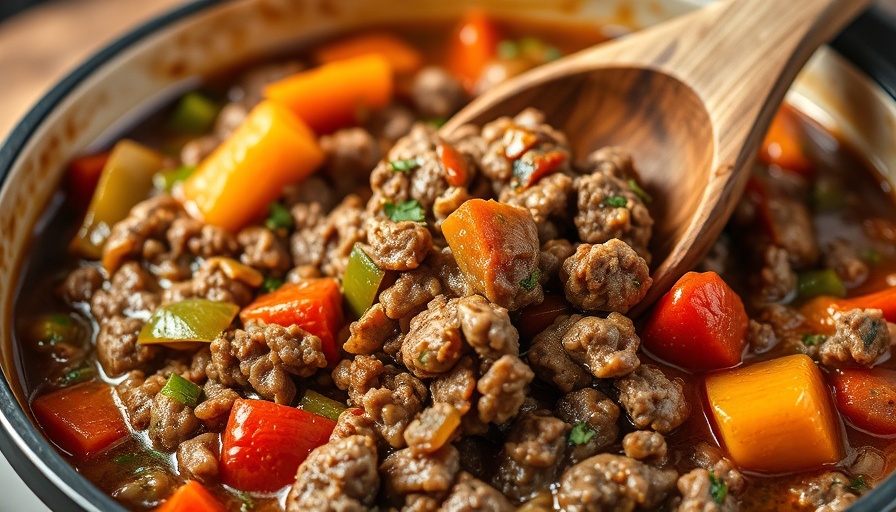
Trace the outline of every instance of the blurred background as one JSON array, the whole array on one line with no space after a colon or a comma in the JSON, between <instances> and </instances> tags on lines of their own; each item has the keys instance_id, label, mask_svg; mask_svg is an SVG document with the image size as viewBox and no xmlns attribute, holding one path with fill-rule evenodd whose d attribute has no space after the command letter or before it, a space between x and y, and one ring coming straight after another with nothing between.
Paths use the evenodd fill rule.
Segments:
<instances>
[{"instance_id":1,"label":"blurred background","mask_svg":"<svg viewBox=\"0 0 896 512\"><path fill-rule=\"evenodd\" d=\"M51 86L93 53L137 25L159 14L188 3L188 0L0 0L0 69L4 78L0 81L0 141L4 140L9 132L34 103L49 90ZM0 504L0 512L13 511L43 512L48 510L27 488L15 474L6 460L0 455L0 481L5 492ZM896 0L878 0L879 6L896 18Z\"/></svg>"}]
</instances>

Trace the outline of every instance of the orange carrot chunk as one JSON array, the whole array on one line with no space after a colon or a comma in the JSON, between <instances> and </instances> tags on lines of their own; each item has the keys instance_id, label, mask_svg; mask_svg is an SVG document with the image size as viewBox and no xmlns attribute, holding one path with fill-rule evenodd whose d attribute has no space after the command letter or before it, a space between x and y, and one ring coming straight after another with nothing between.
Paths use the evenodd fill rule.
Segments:
<instances>
[{"instance_id":1,"label":"orange carrot chunk","mask_svg":"<svg viewBox=\"0 0 896 512\"><path fill-rule=\"evenodd\" d=\"M689 271L656 304L642 331L641 338L644 348L654 355L677 366L693 371L703 371L731 367L740 363L745 346L748 328L748 318L740 297L714 272L698 273Z\"/></svg>"},{"instance_id":2,"label":"orange carrot chunk","mask_svg":"<svg viewBox=\"0 0 896 512\"><path fill-rule=\"evenodd\" d=\"M388 32L369 32L360 35L344 38L328 44L321 47L314 52L315 60L322 64L326 64L372 54L380 55L388 61L395 73L402 74L412 74L422 67L423 57L421 53L402 39Z\"/></svg>"},{"instance_id":3,"label":"orange carrot chunk","mask_svg":"<svg viewBox=\"0 0 896 512\"><path fill-rule=\"evenodd\" d=\"M240 127L211 154L183 184L181 192L191 210L206 222L234 232L264 213L271 202L281 195L285 185L302 180L312 173L324 160L324 155L310 129L283 106L266 100L255 107Z\"/></svg>"},{"instance_id":4,"label":"orange carrot chunk","mask_svg":"<svg viewBox=\"0 0 896 512\"><path fill-rule=\"evenodd\" d=\"M492 20L480 9L473 9L467 13L456 28L448 50L448 68L450 72L463 82L468 91L472 90L486 66L496 58L498 45L501 39L500 32Z\"/></svg>"},{"instance_id":5,"label":"orange carrot chunk","mask_svg":"<svg viewBox=\"0 0 896 512\"><path fill-rule=\"evenodd\" d=\"M226 512L226 508L207 490L197 480L190 480L179 488L162 504L153 510L155 512Z\"/></svg>"},{"instance_id":6,"label":"orange carrot chunk","mask_svg":"<svg viewBox=\"0 0 896 512\"><path fill-rule=\"evenodd\" d=\"M91 457L101 452L127 437L130 432L112 394L112 389L109 385L98 382L87 382L58 390L36 398L31 405L35 418L49 438L62 449L80 459Z\"/></svg>"},{"instance_id":7,"label":"orange carrot chunk","mask_svg":"<svg viewBox=\"0 0 896 512\"><path fill-rule=\"evenodd\" d=\"M775 116L760 148L759 159L764 165L774 165L801 175L807 176L813 172L813 165L806 154L801 136L803 131L800 127L794 111L788 107L782 107Z\"/></svg>"},{"instance_id":8,"label":"orange carrot chunk","mask_svg":"<svg viewBox=\"0 0 896 512\"><path fill-rule=\"evenodd\" d=\"M837 408L853 425L870 433L883 436L896 436L896 371L883 368L841 368L830 373L829 379L833 386Z\"/></svg>"},{"instance_id":9,"label":"orange carrot chunk","mask_svg":"<svg viewBox=\"0 0 896 512\"><path fill-rule=\"evenodd\" d=\"M881 309L884 317L888 322L896 322L896 287L892 287L864 295L848 298L839 298L825 295L816 297L804 304L800 310L806 319L806 323L819 333L828 334L833 332L836 316L843 312L855 309Z\"/></svg>"},{"instance_id":10,"label":"orange carrot chunk","mask_svg":"<svg viewBox=\"0 0 896 512\"><path fill-rule=\"evenodd\" d=\"M840 461L845 453L839 422L821 372L809 356L798 354L762 362L741 368L710 375L706 379L705 385L711 415L714 419L724 445L734 462L743 469L760 472L775 473L805 470Z\"/></svg>"},{"instance_id":11,"label":"orange carrot chunk","mask_svg":"<svg viewBox=\"0 0 896 512\"><path fill-rule=\"evenodd\" d=\"M264 96L286 106L318 134L330 133L338 129L359 123L359 113L381 108L390 102L393 94L393 70L388 60L377 54L369 54L349 59L337 61L295 74L265 87Z\"/></svg>"}]
</instances>

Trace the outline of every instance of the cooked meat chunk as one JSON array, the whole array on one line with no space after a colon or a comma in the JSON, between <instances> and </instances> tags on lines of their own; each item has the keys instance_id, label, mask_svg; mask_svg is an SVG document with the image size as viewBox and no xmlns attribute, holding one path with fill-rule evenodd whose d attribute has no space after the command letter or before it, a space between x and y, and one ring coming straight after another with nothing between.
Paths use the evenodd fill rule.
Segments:
<instances>
[{"instance_id":1,"label":"cooked meat chunk","mask_svg":"<svg viewBox=\"0 0 896 512\"><path fill-rule=\"evenodd\" d=\"M643 428L649 427L664 435L683 423L690 414L690 407L683 392L681 383L677 381L671 381L657 368L651 365L641 365L632 373L626 376L615 380L614 385L619 391L619 401L631 418L636 427Z\"/></svg>"},{"instance_id":2,"label":"cooked meat chunk","mask_svg":"<svg viewBox=\"0 0 896 512\"><path fill-rule=\"evenodd\" d=\"M888 351L890 347L890 336L886 321L881 310L877 309L855 309L841 313L836 319L835 324L836 331L823 342L819 351L823 364L832 366L855 363L866 366L871 366L877 359Z\"/></svg>"},{"instance_id":3,"label":"cooked meat chunk","mask_svg":"<svg viewBox=\"0 0 896 512\"><path fill-rule=\"evenodd\" d=\"M375 427L373 420L360 408L348 408L340 414L337 424L330 436L329 441L333 441L357 435L366 436L376 441L381 439Z\"/></svg>"},{"instance_id":4,"label":"cooked meat chunk","mask_svg":"<svg viewBox=\"0 0 896 512\"><path fill-rule=\"evenodd\" d=\"M606 319L588 316L579 319L565 334L562 339L563 347L572 359L586 367L596 378L606 378L621 377L634 371L640 364L637 353L640 342L632 322L629 318L613 311Z\"/></svg>"},{"instance_id":5,"label":"cooked meat chunk","mask_svg":"<svg viewBox=\"0 0 896 512\"><path fill-rule=\"evenodd\" d=\"M559 173L554 173L539 180L530 186L513 188L509 187L502 190L500 197L501 201L527 209L532 216L538 229L539 239L544 242L562 235L553 221L565 223L568 210L575 191L572 178L565 174Z\"/></svg>"},{"instance_id":6,"label":"cooked meat chunk","mask_svg":"<svg viewBox=\"0 0 896 512\"><path fill-rule=\"evenodd\" d=\"M375 444L368 436L353 436L333 441L313 450L299 468L296 476L296 480L288 494L285 508L287 512L363 512L372 506L380 486L380 477L377 469L378 457Z\"/></svg>"},{"instance_id":7,"label":"cooked meat chunk","mask_svg":"<svg viewBox=\"0 0 896 512\"><path fill-rule=\"evenodd\" d=\"M720 449L702 440L695 448L694 452L693 459L697 466L705 469L711 472L725 484L730 492L736 495L741 493L745 489L746 483L744 477L735 464L729 459L723 456Z\"/></svg>"},{"instance_id":8,"label":"cooked meat chunk","mask_svg":"<svg viewBox=\"0 0 896 512\"><path fill-rule=\"evenodd\" d=\"M437 66L426 66L415 75L411 88L411 95L418 112L424 118L446 119L455 113L462 105L468 101L468 96L463 85L459 80L442 68Z\"/></svg>"},{"instance_id":9,"label":"cooked meat chunk","mask_svg":"<svg viewBox=\"0 0 896 512\"><path fill-rule=\"evenodd\" d=\"M290 375L308 377L327 365L319 338L294 325L287 328L277 325L250 324L244 329L228 330L211 343L211 360L207 368L209 378L215 379L228 386L250 386L260 395L279 404L289 404L295 396L296 387Z\"/></svg>"},{"instance_id":10,"label":"cooked meat chunk","mask_svg":"<svg viewBox=\"0 0 896 512\"><path fill-rule=\"evenodd\" d=\"M384 344L400 334L398 322L389 318L386 314L382 304L378 302L365 311L361 318L350 325L350 336L343 346L344 350L351 354L363 354L368 355L382 350Z\"/></svg>"},{"instance_id":11,"label":"cooked meat chunk","mask_svg":"<svg viewBox=\"0 0 896 512\"><path fill-rule=\"evenodd\" d=\"M562 340L566 333L583 317L579 315L559 316L551 326L534 338L527 356L528 361L537 376L542 380L557 387L561 391L566 393L589 386L593 379L590 373L572 360L562 345Z\"/></svg>"},{"instance_id":12,"label":"cooked meat chunk","mask_svg":"<svg viewBox=\"0 0 896 512\"><path fill-rule=\"evenodd\" d=\"M356 405L360 405L363 395L371 389L381 386L381 377L387 370L386 366L374 356L360 355L351 360L347 359L342 360L333 371L332 376L335 385L340 389L348 392L350 402ZM388 371L399 371L393 367L389 367Z\"/></svg>"},{"instance_id":13,"label":"cooked meat chunk","mask_svg":"<svg viewBox=\"0 0 896 512\"><path fill-rule=\"evenodd\" d=\"M382 153L380 147L372 134L363 128L355 127L342 129L328 135L322 135L319 140L321 148L326 156L326 173L339 190L347 190L367 181L369 174L381 159Z\"/></svg>"},{"instance_id":14,"label":"cooked meat chunk","mask_svg":"<svg viewBox=\"0 0 896 512\"><path fill-rule=\"evenodd\" d=\"M563 420L574 428L583 431L584 443L570 443L570 458L575 462L581 461L598 453L603 449L617 441L619 431L617 422L620 412L619 407L603 393L593 388L588 387L567 394L558 401L555 408L556 414Z\"/></svg>"},{"instance_id":15,"label":"cooked meat chunk","mask_svg":"<svg viewBox=\"0 0 896 512\"><path fill-rule=\"evenodd\" d=\"M188 217L178 217L172 223L166 234L167 241L170 248L171 258L175 259L185 255L207 258L218 256L231 257L238 253L240 245L230 233L221 227L205 224L195 219Z\"/></svg>"},{"instance_id":16,"label":"cooked meat chunk","mask_svg":"<svg viewBox=\"0 0 896 512\"><path fill-rule=\"evenodd\" d=\"M738 508L735 498L727 492L721 502L717 501L713 493L713 487L712 478L716 477L705 469L699 468L679 477L677 484L678 489L683 498L675 511L680 512L704 512L708 511L731 512L736 512Z\"/></svg>"},{"instance_id":17,"label":"cooked meat chunk","mask_svg":"<svg viewBox=\"0 0 896 512\"><path fill-rule=\"evenodd\" d=\"M577 211L574 220L581 241L588 244L601 244L616 238L626 243L649 264L651 260L648 245L652 232L653 220L640 197L623 181L612 176L600 173L595 173L575 179L575 184L577 191Z\"/></svg>"},{"instance_id":18,"label":"cooked meat chunk","mask_svg":"<svg viewBox=\"0 0 896 512\"><path fill-rule=\"evenodd\" d=\"M464 346L461 335L457 312L458 299L447 299L443 296L438 296L429 303L426 310L417 315L411 320L409 332L404 336L401 348L401 357L405 365L416 376L422 378L432 377L450 370L461 357Z\"/></svg>"},{"instance_id":19,"label":"cooked meat chunk","mask_svg":"<svg viewBox=\"0 0 896 512\"><path fill-rule=\"evenodd\" d=\"M595 456L577 464L566 471L562 476L557 497L560 507L567 512L616 511L650 510L660 505L675 486L678 474L673 470L655 468L627 457L605 453Z\"/></svg>"},{"instance_id":20,"label":"cooked meat chunk","mask_svg":"<svg viewBox=\"0 0 896 512\"><path fill-rule=\"evenodd\" d=\"M566 438L569 427L565 422L550 415L548 411L543 410L523 414L515 421L499 456L497 469L492 479L492 484L510 498L517 501L522 500L547 487L554 482L561 462L566 444Z\"/></svg>"},{"instance_id":21,"label":"cooked meat chunk","mask_svg":"<svg viewBox=\"0 0 896 512\"><path fill-rule=\"evenodd\" d=\"M777 338L774 329L771 324L765 323L750 319L749 324L747 337L750 349L754 353L759 354L767 351L773 347L777 342Z\"/></svg>"},{"instance_id":22,"label":"cooked meat chunk","mask_svg":"<svg viewBox=\"0 0 896 512\"><path fill-rule=\"evenodd\" d=\"M395 448L403 448L406 443L403 436L405 430L410 423L423 409L423 404L427 397L427 388L421 381L409 373L403 372L394 373L391 371L381 376L382 386L370 389L363 396L360 401L367 414L373 421L378 432L389 445Z\"/></svg>"},{"instance_id":23,"label":"cooked meat chunk","mask_svg":"<svg viewBox=\"0 0 896 512\"><path fill-rule=\"evenodd\" d=\"M651 462L657 462L665 460L668 448L664 438L660 433L649 431L639 430L627 434L623 439L623 449L626 456L636 460Z\"/></svg>"},{"instance_id":24,"label":"cooked meat chunk","mask_svg":"<svg viewBox=\"0 0 896 512\"><path fill-rule=\"evenodd\" d=\"M228 97L250 109L264 99L264 89L266 85L278 81L303 70L307 67L302 63L294 60L283 62L268 63L251 67L241 74L235 84L231 86L228 92Z\"/></svg>"},{"instance_id":25,"label":"cooked meat chunk","mask_svg":"<svg viewBox=\"0 0 896 512\"><path fill-rule=\"evenodd\" d=\"M853 244L843 239L837 239L828 245L824 253L824 263L827 268L833 269L844 282L851 286L858 286L865 282L869 274L869 267L857 247Z\"/></svg>"},{"instance_id":26,"label":"cooked meat chunk","mask_svg":"<svg viewBox=\"0 0 896 512\"><path fill-rule=\"evenodd\" d=\"M401 508L401 512L438 512L440 509L439 504L439 500L432 497L426 494L420 493L415 494L409 494L405 496L405 502L404 507Z\"/></svg>"},{"instance_id":27,"label":"cooked meat chunk","mask_svg":"<svg viewBox=\"0 0 896 512\"><path fill-rule=\"evenodd\" d=\"M771 223L774 243L786 251L789 259L794 268L802 268L812 265L818 260L819 250L811 214L806 203L801 199L800 194L789 190L783 190L769 194L767 204L768 219Z\"/></svg>"},{"instance_id":28,"label":"cooked meat chunk","mask_svg":"<svg viewBox=\"0 0 896 512\"><path fill-rule=\"evenodd\" d=\"M294 206L291 211L296 227L290 239L290 249L294 266L302 266L309 265L319 267L325 275L335 277L343 274L353 247L356 242L363 242L365 238L364 223L366 216L362 199L354 194L345 197L342 202L327 215L323 216L319 205L315 203L307 204L301 203Z\"/></svg>"},{"instance_id":29,"label":"cooked meat chunk","mask_svg":"<svg viewBox=\"0 0 896 512\"><path fill-rule=\"evenodd\" d=\"M850 479L838 472L826 472L792 489L791 493L795 495L798 504L803 507L815 507L815 512L840 512L847 509L858 500L858 496L851 492L848 486Z\"/></svg>"},{"instance_id":30,"label":"cooked meat chunk","mask_svg":"<svg viewBox=\"0 0 896 512\"><path fill-rule=\"evenodd\" d=\"M221 302L228 302L243 306L248 304L254 298L254 288L240 280L234 278L225 266L225 262L218 257L204 260L191 280L176 283L163 292L163 303L171 303L194 297L198 297Z\"/></svg>"},{"instance_id":31,"label":"cooked meat chunk","mask_svg":"<svg viewBox=\"0 0 896 512\"><path fill-rule=\"evenodd\" d=\"M493 361L506 354L519 356L519 336L517 330L512 324L507 310L490 302L479 294L458 299L457 306L457 313L464 339L484 361Z\"/></svg>"},{"instance_id":32,"label":"cooked meat chunk","mask_svg":"<svg viewBox=\"0 0 896 512\"><path fill-rule=\"evenodd\" d=\"M149 365L160 353L160 346L137 344L138 335L144 324L142 320L120 316L115 316L102 323L96 341L96 356L108 376L114 378L136 369L147 370Z\"/></svg>"},{"instance_id":33,"label":"cooked meat chunk","mask_svg":"<svg viewBox=\"0 0 896 512\"><path fill-rule=\"evenodd\" d=\"M106 242L103 246L103 264L108 273L114 273L124 261L143 256L144 246L148 241L164 241L166 232L174 220L187 215L180 203L168 194L161 194L145 200L133 207L127 217L113 226Z\"/></svg>"},{"instance_id":34,"label":"cooked meat chunk","mask_svg":"<svg viewBox=\"0 0 896 512\"><path fill-rule=\"evenodd\" d=\"M474 364L473 359L469 356L462 358L449 372L439 375L430 382L430 391L434 402L448 403L454 407L464 416L471 408L471 398L476 388L476 374L473 368Z\"/></svg>"},{"instance_id":35,"label":"cooked meat chunk","mask_svg":"<svg viewBox=\"0 0 896 512\"><path fill-rule=\"evenodd\" d=\"M461 414L453 405L443 402L435 402L427 408L415 419L409 425L404 433L404 437L410 449L416 453L431 453L440 449L454 438L460 421Z\"/></svg>"},{"instance_id":36,"label":"cooked meat chunk","mask_svg":"<svg viewBox=\"0 0 896 512\"><path fill-rule=\"evenodd\" d=\"M279 238L269 229L259 226L252 226L242 229L237 235L237 240L242 249L241 262L265 273L281 276L293 266L289 253Z\"/></svg>"},{"instance_id":37,"label":"cooked meat chunk","mask_svg":"<svg viewBox=\"0 0 896 512\"><path fill-rule=\"evenodd\" d=\"M477 389L482 395L478 403L479 419L484 422L504 423L516 415L525 398L528 385L534 377L532 370L515 355L506 354L497 360L480 379L477 385Z\"/></svg>"},{"instance_id":38,"label":"cooked meat chunk","mask_svg":"<svg viewBox=\"0 0 896 512\"><path fill-rule=\"evenodd\" d=\"M201 422L195 415L192 408L162 393L158 393L153 397L150 409L150 419L148 429L148 435L154 446L159 449L168 452L175 451L180 443L192 437L201 426Z\"/></svg>"},{"instance_id":39,"label":"cooked meat chunk","mask_svg":"<svg viewBox=\"0 0 896 512\"><path fill-rule=\"evenodd\" d=\"M112 276L108 290L101 289L96 291L91 299L90 307L93 314L100 323L115 316L143 316L154 310L159 304L159 287L154 277L145 270L136 262L129 262L122 265Z\"/></svg>"},{"instance_id":40,"label":"cooked meat chunk","mask_svg":"<svg viewBox=\"0 0 896 512\"><path fill-rule=\"evenodd\" d=\"M386 457L380 467L384 477L386 489L390 496L394 496L420 492L439 492L448 491L453 485L454 479L460 468L459 454L456 448L449 444L432 453L419 453L407 448L396 451Z\"/></svg>"},{"instance_id":41,"label":"cooked meat chunk","mask_svg":"<svg viewBox=\"0 0 896 512\"><path fill-rule=\"evenodd\" d=\"M116 386L116 391L121 401L124 406L133 429L138 431L147 429L150 423L153 399L165 385L167 377L157 374L152 375L147 378L141 370L133 370Z\"/></svg>"},{"instance_id":42,"label":"cooked meat chunk","mask_svg":"<svg viewBox=\"0 0 896 512\"><path fill-rule=\"evenodd\" d=\"M625 181L632 180L638 181L638 175L634 167L632 158L630 153L623 148L616 146L607 146L594 151L587 155L580 170L584 174L598 173L614 177Z\"/></svg>"},{"instance_id":43,"label":"cooked meat chunk","mask_svg":"<svg viewBox=\"0 0 896 512\"><path fill-rule=\"evenodd\" d=\"M796 290L797 286L797 275L792 268L787 251L778 246L768 245L763 253L762 265L758 275L759 287L758 285L760 299L765 302L779 302L789 299Z\"/></svg>"},{"instance_id":44,"label":"cooked meat chunk","mask_svg":"<svg viewBox=\"0 0 896 512\"><path fill-rule=\"evenodd\" d=\"M89 302L95 293L101 289L105 280L99 269L93 266L86 266L77 268L69 273L61 286L59 291L61 296L69 303L80 302Z\"/></svg>"},{"instance_id":45,"label":"cooked meat chunk","mask_svg":"<svg viewBox=\"0 0 896 512\"><path fill-rule=\"evenodd\" d=\"M462 471L457 477L456 482L449 495L442 504L440 508L441 512L513 512L514 508L503 494L494 488L469 474Z\"/></svg>"},{"instance_id":46,"label":"cooked meat chunk","mask_svg":"<svg viewBox=\"0 0 896 512\"><path fill-rule=\"evenodd\" d=\"M432 237L428 229L419 223L410 221L394 222L387 219L370 219L367 224L368 250L365 251L380 269L400 271L410 270L418 267L432 248Z\"/></svg>"},{"instance_id":47,"label":"cooked meat chunk","mask_svg":"<svg viewBox=\"0 0 896 512\"><path fill-rule=\"evenodd\" d=\"M465 202L473 197L469 192L466 187L455 186L451 186L435 200L433 207L433 214L436 221L433 227L439 232L441 232L441 224L449 215L455 211Z\"/></svg>"},{"instance_id":48,"label":"cooked meat chunk","mask_svg":"<svg viewBox=\"0 0 896 512\"><path fill-rule=\"evenodd\" d=\"M595 245L587 244L580 244L574 254L565 260L560 271L560 278L563 283L567 300L575 306L588 311L612 311L625 313L645 296L652 283L647 264L629 245L617 239L612 239L604 243Z\"/></svg>"},{"instance_id":49,"label":"cooked meat chunk","mask_svg":"<svg viewBox=\"0 0 896 512\"><path fill-rule=\"evenodd\" d=\"M413 111L402 103L398 102L394 102L381 109L371 112L367 120L366 127L379 142L381 147L389 148L397 141L409 133L417 119L417 117Z\"/></svg>"},{"instance_id":50,"label":"cooked meat chunk","mask_svg":"<svg viewBox=\"0 0 896 512\"><path fill-rule=\"evenodd\" d=\"M173 475L165 468L154 466L133 475L116 489L110 493L116 500L135 509L151 509L158 505L172 493L178 484Z\"/></svg>"},{"instance_id":51,"label":"cooked meat chunk","mask_svg":"<svg viewBox=\"0 0 896 512\"><path fill-rule=\"evenodd\" d=\"M380 293L380 301L383 305L386 314L389 318L396 319L402 318L418 308L424 306L444 291L437 272L427 262L419 267L413 270L401 273L394 284Z\"/></svg>"},{"instance_id":52,"label":"cooked meat chunk","mask_svg":"<svg viewBox=\"0 0 896 512\"><path fill-rule=\"evenodd\" d=\"M220 448L219 435L214 433L205 433L183 442L177 448L176 456L178 471L184 477L201 481L206 481L217 476L218 472L218 463Z\"/></svg>"},{"instance_id":53,"label":"cooked meat chunk","mask_svg":"<svg viewBox=\"0 0 896 512\"><path fill-rule=\"evenodd\" d=\"M566 239L561 238L547 241L541 247L539 261L539 266L542 275L541 278L543 285L550 280L559 278L561 268L564 262L575 253L576 248Z\"/></svg>"},{"instance_id":54,"label":"cooked meat chunk","mask_svg":"<svg viewBox=\"0 0 896 512\"><path fill-rule=\"evenodd\" d=\"M241 397L236 391L229 387L224 386L218 382L210 379L206 381L203 390L205 398L194 410L196 417L203 421L204 424L210 428L221 426L226 422L235 400Z\"/></svg>"}]
</instances>

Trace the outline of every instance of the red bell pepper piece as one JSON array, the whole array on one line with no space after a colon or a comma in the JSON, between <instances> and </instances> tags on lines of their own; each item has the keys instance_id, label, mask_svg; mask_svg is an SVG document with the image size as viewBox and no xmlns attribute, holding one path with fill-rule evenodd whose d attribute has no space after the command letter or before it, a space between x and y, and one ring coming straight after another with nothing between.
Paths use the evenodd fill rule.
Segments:
<instances>
[{"instance_id":1,"label":"red bell pepper piece","mask_svg":"<svg viewBox=\"0 0 896 512\"><path fill-rule=\"evenodd\" d=\"M90 203L104 167L109 158L110 151L75 158L69 165L66 176L66 187L70 202L79 209L85 209Z\"/></svg>"},{"instance_id":2,"label":"red bell pepper piece","mask_svg":"<svg viewBox=\"0 0 896 512\"><path fill-rule=\"evenodd\" d=\"M320 338L325 356L330 364L335 364L340 358L335 342L336 336L343 323L342 296L338 282L331 278L305 279L298 283L287 283L273 292L259 297L240 312L240 319L244 324L252 320L258 320L283 326L297 325L308 332Z\"/></svg>"},{"instance_id":3,"label":"red bell pepper piece","mask_svg":"<svg viewBox=\"0 0 896 512\"><path fill-rule=\"evenodd\" d=\"M312 450L328 442L329 437L336 425L334 421L300 409L262 400L237 399L234 403L223 437L221 455L221 476L223 482L237 489L252 492L273 492L293 482L297 469Z\"/></svg>"},{"instance_id":4,"label":"red bell pepper piece","mask_svg":"<svg viewBox=\"0 0 896 512\"><path fill-rule=\"evenodd\" d=\"M446 171L447 179L449 185L460 187L466 185L469 178L469 172L466 161L463 158L453 147L441 141L437 147L437 153Z\"/></svg>"},{"instance_id":5,"label":"red bell pepper piece","mask_svg":"<svg viewBox=\"0 0 896 512\"><path fill-rule=\"evenodd\" d=\"M207 490L198 481L190 480L185 484L178 488L168 499L154 510L154 512L226 512L227 509Z\"/></svg>"},{"instance_id":6,"label":"red bell pepper piece","mask_svg":"<svg viewBox=\"0 0 896 512\"><path fill-rule=\"evenodd\" d=\"M112 395L113 391L109 385L98 382L86 382L51 392L33 400L31 407L37 421L51 440L62 449L80 459L84 459L95 455L123 440L129 435L130 431Z\"/></svg>"},{"instance_id":7,"label":"red bell pepper piece","mask_svg":"<svg viewBox=\"0 0 896 512\"><path fill-rule=\"evenodd\" d=\"M829 380L834 389L835 400L838 410L855 426L872 434L886 436L896 436L896 371L883 368L844 368L835 370L829 374Z\"/></svg>"},{"instance_id":8,"label":"red bell pepper piece","mask_svg":"<svg viewBox=\"0 0 896 512\"><path fill-rule=\"evenodd\" d=\"M759 160L766 165L774 165L803 176L810 176L814 169L812 163L806 154L802 138L802 134L796 114L791 108L785 106L780 109L775 116L764 139L759 152Z\"/></svg>"},{"instance_id":9,"label":"red bell pepper piece","mask_svg":"<svg viewBox=\"0 0 896 512\"><path fill-rule=\"evenodd\" d=\"M748 318L740 297L714 272L698 273L689 271L657 303L645 325L641 337L643 347L650 353L674 365L692 371L705 371L735 366L741 362L748 330Z\"/></svg>"},{"instance_id":10,"label":"red bell pepper piece","mask_svg":"<svg viewBox=\"0 0 896 512\"><path fill-rule=\"evenodd\" d=\"M472 90L485 67L494 60L497 54L497 48L501 38L500 32L492 20L480 9L473 9L467 13L456 28L449 46L447 65L450 72L455 76L460 79L468 91Z\"/></svg>"}]
</instances>

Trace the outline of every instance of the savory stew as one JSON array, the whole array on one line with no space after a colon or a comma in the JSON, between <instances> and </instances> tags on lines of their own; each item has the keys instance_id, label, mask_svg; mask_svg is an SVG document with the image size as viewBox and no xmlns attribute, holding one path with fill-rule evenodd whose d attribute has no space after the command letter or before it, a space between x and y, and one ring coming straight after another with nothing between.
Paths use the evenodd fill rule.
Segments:
<instances>
[{"instance_id":1,"label":"savory stew","mask_svg":"<svg viewBox=\"0 0 896 512\"><path fill-rule=\"evenodd\" d=\"M896 366L890 358L896 312L896 210L878 178L834 138L789 109L779 111L735 215L707 258L641 318L625 316L651 286L652 197L638 175L638 148L608 147L573 155L565 138L534 109L440 137L437 127L473 97L501 80L603 38L597 30L560 31L496 20L475 10L455 27L395 27L332 38L300 55L234 72L182 97L107 150L72 161L53 218L37 238L17 306L16 336L22 349L33 414L43 431L77 469L129 509L171 511L342 511L375 509L420 511L843 510L885 479L896 463Z\"/></svg>"}]
</instances>

